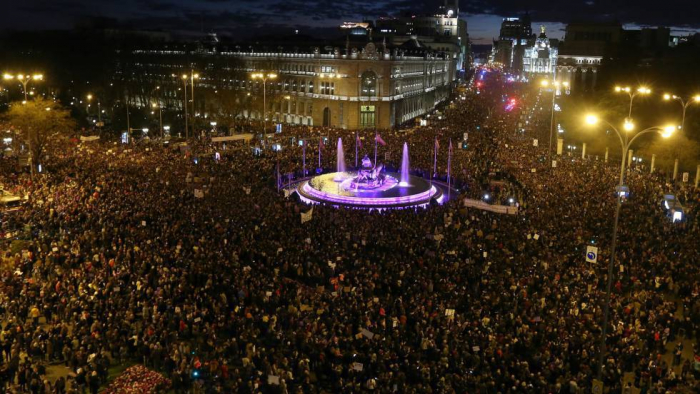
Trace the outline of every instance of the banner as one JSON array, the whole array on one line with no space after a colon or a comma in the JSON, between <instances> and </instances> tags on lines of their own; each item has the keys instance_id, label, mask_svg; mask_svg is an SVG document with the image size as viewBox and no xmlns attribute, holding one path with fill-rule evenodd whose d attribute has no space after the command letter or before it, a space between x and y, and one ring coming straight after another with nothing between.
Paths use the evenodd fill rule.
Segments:
<instances>
[{"instance_id":1,"label":"banner","mask_svg":"<svg viewBox=\"0 0 700 394\"><path fill-rule=\"evenodd\" d=\"M82 142L86 142L98 140L101 138L98 136L81 136L80 139Z\"/></svg>"},{"instance_id":2,"label":"banner","mask_svg":"<svg viewBox=\"0 0 700 394\"><path fill-rule=\"evenodd\" d=\"M313 208L312 208L307 212L303 212L299 215L301 215L301 223L303 224L311 220L312 220L313 210Z\"/></svg>"},{"instance_id":3,"label":"banner","mask_svg":"<svg viewBox=\"0 0 700 394\"><path fill-rule=\"evenodd\" d=\"M598 252L598 248L594 246L587 246L586 255L586 261L590 263L595 263L597 262Z\"/></svg>"},{"instance_id":4,"label":"banner","mask_svg":"<svg viewBox=\"0 0 700 394\"><path fill-rule=\"evenodd\" d=\"M468 199L464 199L464 206L470 208L474 208L478 209L492 212L496 213L509 214L518 214L518 207L505 206L501 205L491 205L482 201L478 200Z\"/></svg>"}]
</instances>

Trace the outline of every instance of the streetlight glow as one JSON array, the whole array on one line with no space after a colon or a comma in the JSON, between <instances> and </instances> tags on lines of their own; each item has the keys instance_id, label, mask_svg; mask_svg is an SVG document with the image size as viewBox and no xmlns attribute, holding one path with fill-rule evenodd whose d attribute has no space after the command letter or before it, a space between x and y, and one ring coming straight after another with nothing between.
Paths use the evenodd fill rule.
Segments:
<instances>
[{"instance_id":1,"label":"streetlight glow","mask_svg":"<svg viewBox=\"0 0 700 394\"><path fill-rule=\"evenodd\" d=\"M587 115L585 119L587 124L593 125L597 124L599 120L597 116L590 114L591 115Z\"/></svg>"},{"instance_id":2,"label":"streetlight glow","mask_svg":"<svg viewBox=\"0 0 700 394\"><path fill-rule=\"evenodd\" d=\"M668 138L672 136L675 131L677 127L673 125L669 125L669 126L664 127L663 131L660 135L664 138Z\"/></svg>"},{"instance_id":3,"label":"streetlight glow","mask_svg":"<svg viewBox=\"0 0 700 394\"><path fill-rule=\"evenodd\" d=\"M632 131L634 128L634 123L628 120L626 120L623 126L625 131Z\"/></svg>"},{"instance_id":4,"label":"streetlight glow","mask_svg":"<svg viewBox=\"0 0 700 394\"><path fill-rule=\"evenodd\" d=\"M541 86L546 87L549 85L549 81L547 80L542 80L541 82Z\"/></svg>"}]
</instances>

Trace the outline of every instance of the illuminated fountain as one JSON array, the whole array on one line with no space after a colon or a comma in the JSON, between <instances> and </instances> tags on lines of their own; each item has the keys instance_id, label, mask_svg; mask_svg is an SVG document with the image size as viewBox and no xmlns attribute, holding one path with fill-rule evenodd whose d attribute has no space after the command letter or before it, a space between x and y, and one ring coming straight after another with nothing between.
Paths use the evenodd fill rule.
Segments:
<instances>
[{"instance_id":1,"label":"illuminated fountain","mask_svg":"<svg viewBox=\"0 0 700 394\"><path fill-rule=\"evenodd\" d=\"M408 179L409 181L409 163L408 146L405 141L403 148L402 160L401 169L401 174L399 186L405 187L409 186Z\"/></svg>"},{"instance_id":2,"label":"illuminated fountain","mask_svg":"<svg viewBox=\"0 0 700 394\"><path fill-rule=\"evenodd\" d=\"M383 164L379 163L373 163L366 155L362 160L362 167L356 171L344 171L344 159L342 151L342 143L339 139L338 146L338 172L319 175L309 180L299 183L296 190L301 200L307 203L323 203L338 206L346 206L360 208L380 209L422 206L427 206L432 198L441 203L444 196L441 187L422 178L409 175L408 146L404 146L401 174L393 173L387 173Z\"/></svg>"},{"instance_id":3,"label":"illuminated fountain","mask_svg":"<svg viewBox=\"0 0 700 394\"><path fill-rule=\"evenodd\" d=\"M336 177L333 179L338 182L345 180L344 179L343 174L345 171L345 163L343 147L341 138L338 138L337 149L337 170Z\"/></svg>"}]
</instances>

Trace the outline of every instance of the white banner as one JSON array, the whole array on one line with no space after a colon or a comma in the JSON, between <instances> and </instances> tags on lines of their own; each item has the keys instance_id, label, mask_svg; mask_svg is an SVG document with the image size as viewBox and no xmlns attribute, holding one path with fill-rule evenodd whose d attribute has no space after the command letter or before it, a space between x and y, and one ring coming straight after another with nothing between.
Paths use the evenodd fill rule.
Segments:
<instances>
[{"instance_id":1,"label":"white banner","mask_svg":"<svg viewBox=\"0 0 700 394\"><path fill-rule=\"evenodd\" d=\"M533 139L533 145L534 147L538 147L538 141L537 139Z\"/></svg>"},{"instance_id":2,"label":"white banner","mask_svg":"<svg viewBox=\"0 0 700 394\"><path fill-rule=\"evenodd\" d=\"M598 248L594 246L587 246L586 255L586 261L590 263L595 263L597 262L598 252Z\"/></svg>"},{"instance_id":3,"label":"white banner","mask_svg":"<svg viewBox=\"0 0 700 394\"><path fill-rule=\"evenodd\" d=\"M86 142L98 140L101 138L98 136L81 136L80 139L82 142Z\"/></svg>"}]
</instances>

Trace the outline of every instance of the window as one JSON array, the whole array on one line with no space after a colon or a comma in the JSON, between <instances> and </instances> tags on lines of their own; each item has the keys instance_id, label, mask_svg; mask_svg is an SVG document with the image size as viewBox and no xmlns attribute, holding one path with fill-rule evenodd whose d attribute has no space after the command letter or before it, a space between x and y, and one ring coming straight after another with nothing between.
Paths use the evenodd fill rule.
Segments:
<instances>
[{"instance_id":1,"label":"window","mask_svg":"<svg viewBox=\"0 0 700 394\"><path fill-rule=\"evenodd\" d=\"M308 86L308 93L314 93L314 86L313 81L309 81Z\"/></svg>"},{"instance_id":2,"label":"window","mask_svg":"<svg viewBox=\"0 0 700 394\"><path fill-rule=\"evenodd\" d=\"M335 68L331 66L321 66L321 73L335 73Z\"/></svg>"},{"instance_id":3,"label":"window","mask_svg":"<svg viewBox=\"0 0 700 394\"><path fill-rule=\"evenodd\" d=\"M312 102L308 102L307 113L308 116L312 116L313 112L313 107Z\"/></svg>"},{"instance_id":4,"label":"window","mask_svg":"<svg viewBox=\"0 0 700 394\"><path fill-rule=\"evenodd\" d=\"M375 72L369 70L364 72L361 76L361 96L365 96L372 97L377 96L377 76Z\"/></svg>"},{"instance_id":5,"label":"window","mask_svg":"<svg viewBox=\"0 0 700 394\"><path fill-rule=\"evenodd\" d=\"M373 128L375 125L375 106L371 105L366 106L364 104L361 108L360 116L361 116L360 120L360 124L361 128Z\"/></svg>"}]
</instances>

